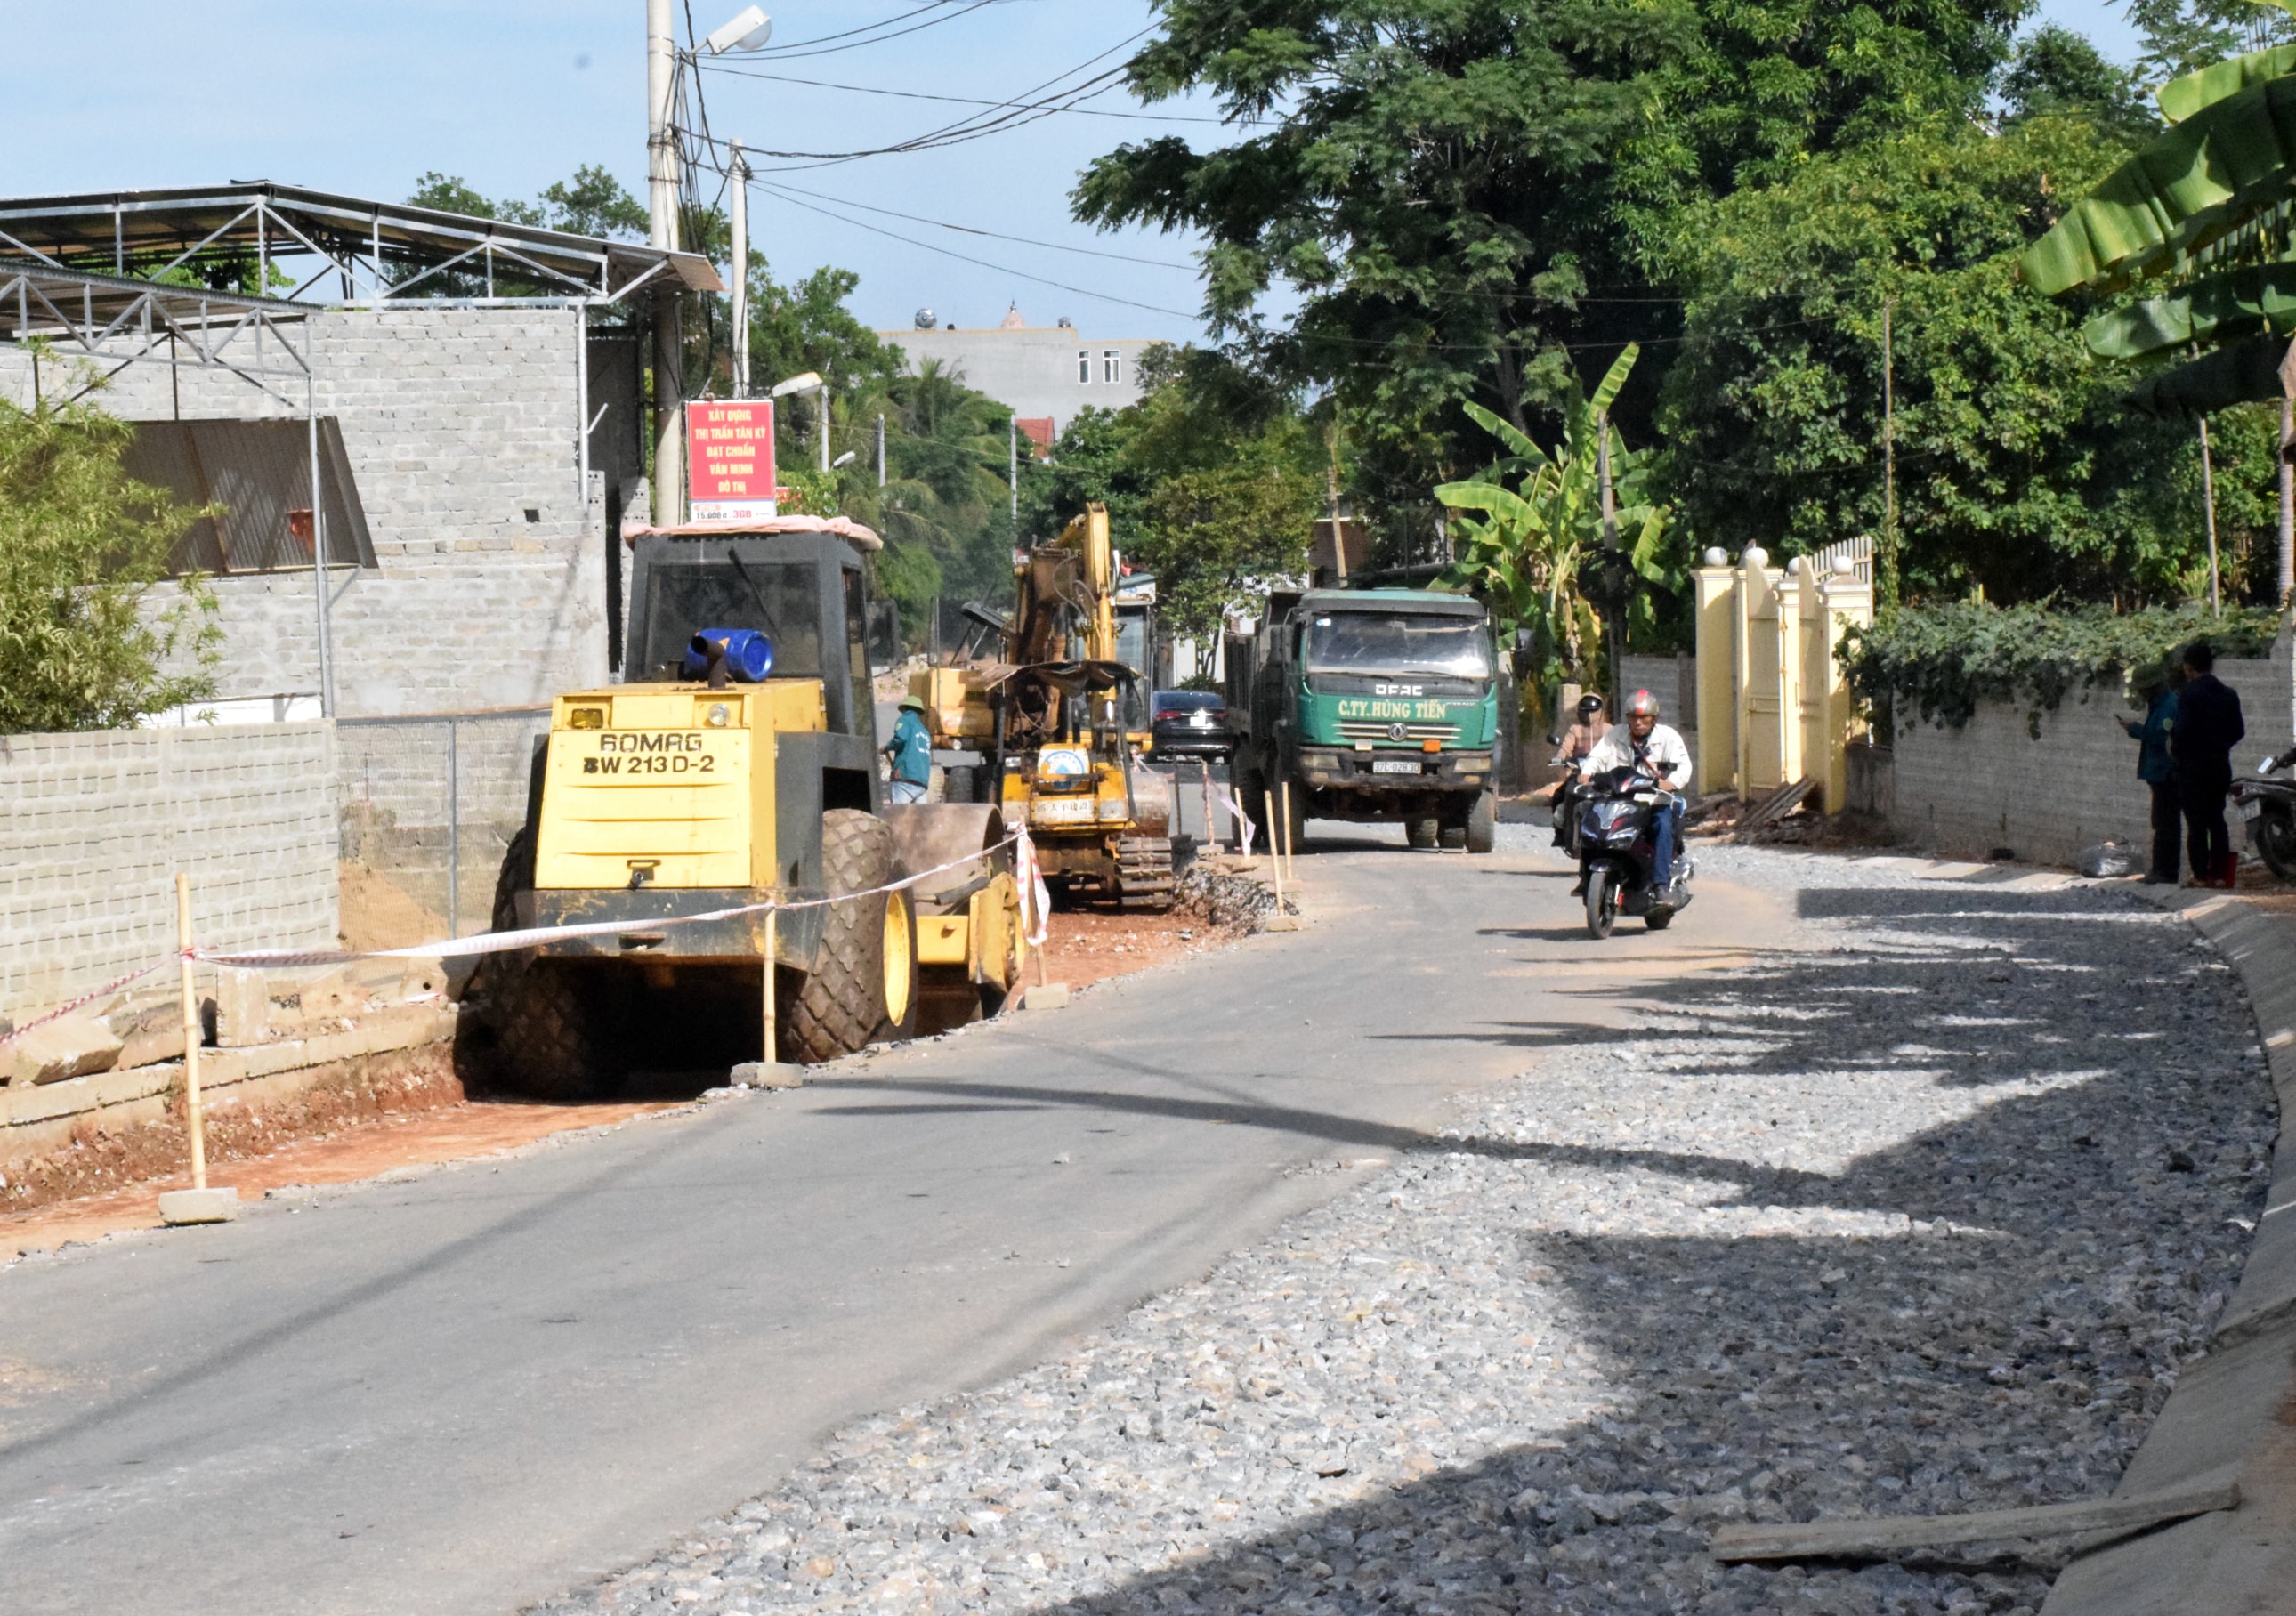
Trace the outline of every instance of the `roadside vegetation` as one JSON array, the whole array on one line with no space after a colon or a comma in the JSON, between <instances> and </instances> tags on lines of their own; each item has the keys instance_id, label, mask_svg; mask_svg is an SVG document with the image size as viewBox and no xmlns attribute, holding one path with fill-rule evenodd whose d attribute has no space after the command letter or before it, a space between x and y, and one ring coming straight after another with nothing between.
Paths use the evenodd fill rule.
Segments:
<instances>
[{"instance_id":1,"label":"roadside vegetation","mask_svg":"<svg viewBox=\"0 0 2296 1616\"><path fill-rule=\"evenodd\" d=\"M27 410L0 401L0 734L129 727L150 715L213 695L212 670L221 650L213 595L199 575L181 577L163 598L154 598L175 544L202 513L127 476L120 464L133 430L85 399Z\"/></svg>"}]
</instances>

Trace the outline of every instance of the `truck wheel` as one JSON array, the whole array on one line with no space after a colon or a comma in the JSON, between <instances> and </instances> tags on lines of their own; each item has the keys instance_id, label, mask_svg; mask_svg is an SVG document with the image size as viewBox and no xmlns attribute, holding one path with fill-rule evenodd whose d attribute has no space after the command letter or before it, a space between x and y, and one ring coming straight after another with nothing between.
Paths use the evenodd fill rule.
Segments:
<instances>
[{"instance_id":1,"label":"truck wheel","mask_svg":"<svg viewBox=\"0 0 2296 1616\"><path fill-rule=\"evenodd\" d=\"M615 1059L619 1021L615 1003L598 973L578 972L562 961L545 959L531 961L505 985L498 1017L509 1078L515 1090L539 1100L563 1101L594 1099L610 1091L620 1076Z\"/></svg>"},{"instance_id":2,"label":"truck wheel","mask_svg":"<svg viewBox=\"0 0 2296 1616\"><path fill-rule=\"evenodd\" d=\"M1467 842L1467 831L1464 824L1452 825L1447 824L1439 827L1439 845L1445 849L1455 850L1464 849Z\"/></svg>"},{"instance_id":3,"label":"truck wheel","mask_svg":"<svg viewBox=\"0 0 2296 1616\"><path fill-rule=\"evenodd\" d=\"M970 804L976 801L974 768L965 766L951 766L945 770L943 800L953 804Z\"/></svg>"},{"instance_id":4,"label":"truck wheel","mask_svg":"<svg viewBox=\"0 0 2296 1616\"><path fill-rule=\"evenodd\" d=\"M818 969L805 976L791 1005L784 1037L800 1061L815 1063L834 1060L874 1042L911 1036L917 1008L916 928L908 891L873 892L891 880L896 857L892 830L882 819L857 809L832 809L823 815L822 860L825 885L832 898L870 892L871 896L827 906Z\"/></svg>"},{"instance_id":5,"label":"truck wheel","mask_svg":"<svg viewBox=\"0 0 2296 1616\"><path fill-rule=\"evenodd\" d=\"M1438 846L1440 833L1439 820L1431 816L1414 816L1405 821L1406 844L1413 849L1432 849Z\"/></svg>"},{"instance_id":6,"label":"truck wheel","mask_svg":"<svg viewBox=\"0 0 2296 1616\"><path fill-rule=\"evenodd\" d=\"M1494 850L1496 840L1496 799L1494 793L1488 791L1478 795L1466 822L1465 832L1465 849L1472 854L1488 854Z\"/></svg>"}]
</instances>

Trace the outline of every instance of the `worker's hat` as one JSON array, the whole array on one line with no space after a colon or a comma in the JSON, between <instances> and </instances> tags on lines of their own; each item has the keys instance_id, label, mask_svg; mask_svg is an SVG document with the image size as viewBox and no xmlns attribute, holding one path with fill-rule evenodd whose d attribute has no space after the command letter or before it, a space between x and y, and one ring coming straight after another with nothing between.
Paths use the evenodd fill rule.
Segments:
<instances>
[{"instance_id":1,"label":"worker's hat","mask_svg":"<svg viewBox=\"0 0 2296 1616\"><path fill-rule=\"evenodd\" d=\"M924 711L926 705L922 699L914 694L902 697L898 703L899 709Z\"/></svg>"}]
</instances>

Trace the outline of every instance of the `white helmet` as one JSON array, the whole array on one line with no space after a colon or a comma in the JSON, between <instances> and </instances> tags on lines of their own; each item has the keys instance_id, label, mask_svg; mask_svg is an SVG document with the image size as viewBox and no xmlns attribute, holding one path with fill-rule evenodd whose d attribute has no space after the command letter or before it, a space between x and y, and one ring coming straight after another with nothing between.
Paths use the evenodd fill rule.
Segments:
<instances>
[{"instance_id":1,"label":"white helmet","mask_svg":"<svg viewBox=\"0 0 2296 1616\"><path fill-rule=\"evenodd\" d=\"M1660 717L1660 702L1647 689L1636 691L1627 704L1626 714L1628 718L1646 716L1655 720Z\"/></svg>"}]
</instances>

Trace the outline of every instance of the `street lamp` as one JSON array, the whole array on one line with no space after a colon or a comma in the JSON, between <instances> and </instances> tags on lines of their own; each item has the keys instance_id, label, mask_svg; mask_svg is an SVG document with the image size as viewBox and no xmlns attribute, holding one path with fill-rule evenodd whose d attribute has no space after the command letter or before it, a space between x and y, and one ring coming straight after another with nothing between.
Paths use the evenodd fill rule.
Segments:
<instances>
[{"instance_id":1,"label":"street lamp","mask_svg":"<svg viewBox=\"0 0 2296 1616\"><path fill-rule=\"evenodd\" d=\"M758 5L752 4L704 38L701 50L713 56L734 52L750 52L761 48L770 40L772 30L771 21Z\"/></svg>"},{"instance_id":2,"label":"street lamp","mask_svg":"<svg viewBox=\"0 0 2296 1616\"><path fill-rule=\"evenodd\" d=\"M797 393L820 389L824 385L822 377L816 373L809 371L784 380L774 385L769 392L769 397L776 400Z\"/></svg>"},{"instance_id":3,"label":"street lamp","mask_svg":"<svg viewBox=\"0 0 2296 1616\"><path fill-rule=\"evenodd\" d=\"M832 462L830 469L834 470L842 468L855 462L857 458L857 451L849 450L839 455Z\"/></svg>"}]
</instances>

